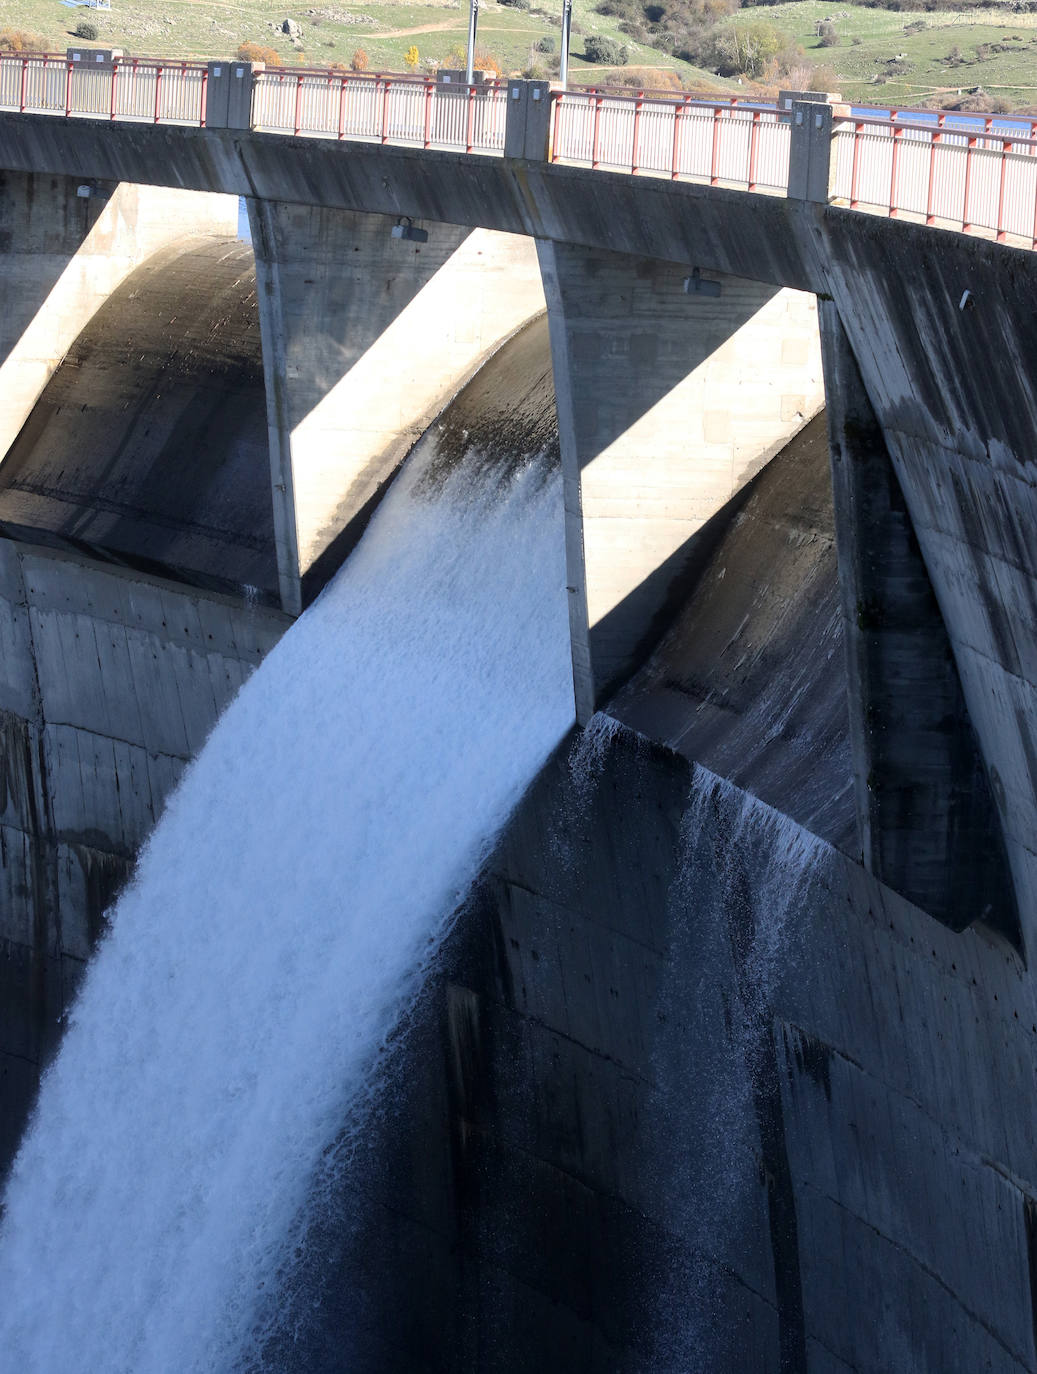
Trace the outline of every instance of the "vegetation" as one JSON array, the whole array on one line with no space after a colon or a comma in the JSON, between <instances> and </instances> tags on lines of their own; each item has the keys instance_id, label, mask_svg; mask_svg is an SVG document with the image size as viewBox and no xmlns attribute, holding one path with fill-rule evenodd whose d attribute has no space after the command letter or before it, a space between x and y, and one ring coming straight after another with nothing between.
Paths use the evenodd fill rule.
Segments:
<instances>
[{"instance_id":1,"label":"vegetation","mask_svg":"<svg viewBox=\"0 0 1037 1374\"><path fill-rule=\"evenodd\" d=\"M47 51L46 40L39 35L22 29L4 28L0 30L0 51L18 52Z\"/></svg>"},{"instance_id":2,"label":"vegetation","mask_svg":"<svg viewBox=\"0 0 1037 1374\"><path fill-rule=\"evenodd\" d=\"M239 60L255 63L261 63L271 66L279 66L282 62L281 56L275 49L252 42L243 42L237 47L236 56Z\"/></svg>"},{"instance_id":3,"label":"vegetation","mask_svg":"<svg viewBox=\"0 0 1037 1374\"><path fill-rule=\"evenodd\" d=\"M897 104L1037 104L1037 0L855 0L835 8L828 0L574 0L574 36L569 75L573 83L607 82L744 94L771 94L780 86L838 90L854 102ZM228 57L246 43L263 51L267 65L286 65L303 59L314 66L352 65L353 54L362 53L371 71L434 71L440 66L463 67L468 11L466 0L436 0L423 4L354 0L308 0L305 7L284 6L283 0L184 0L175 8L156 7L147 0L119 0L112 10L89 13L99 44L139 56ZM548 77L557 69L558 0L481 0L476 67ZM63 51L73 40L78 16L50 0L0 0L0 44L9 50ZM611 61L617 49L626 49L626 63ZM293 20L291 32L282 31L286 16Z\"/></svg>"},{"instance_id":4,"label":"vegetation","mask_svg":"<svg viewBox=\"0 0 1037 1374\"><path fill-rule=\"evenodd\" d=\"M99 33L97 26L91 23L84 21L80 21L76 26L74 30L75 36L86 41L93 42L98 39Z\"/></svg>"},{"instance_id":5,"label":"vegetation","mask_svg":"<svg viewBox=\"0 0 1037 1374\"><path fill-rule=\"evenodd\" d=\"M586 38L584 45L586 61L594 65L617 66L626 65L629 59L628 49L613 38L600 35L591 35Z\"/></svg>"}]
</instances>

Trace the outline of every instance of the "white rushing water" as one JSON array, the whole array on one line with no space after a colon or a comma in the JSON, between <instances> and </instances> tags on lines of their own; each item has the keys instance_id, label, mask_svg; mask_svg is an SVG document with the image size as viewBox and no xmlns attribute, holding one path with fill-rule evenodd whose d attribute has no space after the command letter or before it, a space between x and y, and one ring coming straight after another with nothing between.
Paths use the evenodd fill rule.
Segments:
<instances>
[{"instance_id":1,"label":"white rushing water","mask_svg":"<svg viewBox=\"0 0 1037 1374\"><path fill-rule=\"evenodd\" d=\"M248 1332L260 1288L271 1281L320 1153L349 1120L362 1130L363 1106L384 1043L408 1006L449 919L522 790L573 719L559 480L527 468L508 478L455 475L438 494L424 494L414 470L400 478L348 565L242 689L170 802L92 965L9 1183L0 1246L0 1348L4 1369L29 1374L179 1374L229 1367Z\"/></svg>"}]
</instances>

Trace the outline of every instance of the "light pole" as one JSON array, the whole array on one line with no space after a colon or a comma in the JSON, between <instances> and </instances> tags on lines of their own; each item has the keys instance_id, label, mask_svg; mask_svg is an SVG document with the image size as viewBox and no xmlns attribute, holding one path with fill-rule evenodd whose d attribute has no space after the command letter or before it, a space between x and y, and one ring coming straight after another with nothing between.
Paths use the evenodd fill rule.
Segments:
<instances>
[{"instance_id":1,"label":"light pole","mask_svg":"<svg viewBox=\"0 0 1037 1374\"><path fill-rule=\"evenodd\" d=\"M572 0L562 0L562 18L560 44L560 61L559 80L562 88L566 90L567 84L572 13Z\"/></svg>"},{"instance_id":2,"label":"light pole","mask_svg":"<svg viewBox=\"0 0 1037 1374\"><path fill-rule=\"evenodd\" d=\"M470 0L470 11L465 78L466 84L471 85L473 81L474 60L477 24L478 18L479 0Z\"/></svg>"}]
</instances>

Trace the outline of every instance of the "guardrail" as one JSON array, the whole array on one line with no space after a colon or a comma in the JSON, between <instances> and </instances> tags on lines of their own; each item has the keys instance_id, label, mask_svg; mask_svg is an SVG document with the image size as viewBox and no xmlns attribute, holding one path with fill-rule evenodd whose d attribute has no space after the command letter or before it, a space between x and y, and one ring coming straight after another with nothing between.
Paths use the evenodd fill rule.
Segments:
<instances>
[{"instance_id":1,"label":"guardrail","mask_svg":"<svg viewBox=\"0 0 1037 1374\"><path fill-rule=\"evenodd\" d=\"M419 147L503 154L507 104L506 85L499 82L473 85L440 83L423 78L345 73L336 71L267 68L256 72L253 85L252 124L255 129L305 136L363 139Z\"/></svg>"},{"instance_id":2,"label":"guardrail","mask_svg":"<svg viewBox=\"0 0 1037 1374\"><path fill-rule=\"evenodd\" d=\"M554 109L550 159L637 174L667 175L673 179L685 178L784 194L788 185L791 127L775 108L707 102L693 96L677 99L638 93L634 97L579 90L553 93Z\"/></svg>"},{"instance_id":3,"label":"guardrail","mask_svg":"<svg viewBox=\"0 0 1037 1374\"><path fill-rule=\"evenodd\" d=\"M0 54L0 109L62 116L203 126L218 120L217 90L223 92L222 123L226 125L228 69L251 78L245 86L232 81L244 103L235 106L234 126L300 137L371 140L383 143L503 156L510 104L506 83L450 83L418 77L293 68L252 69L246 64L178 62L97 54L97 65L66 54ZM1004 120L946 113L840 111L833 111L828 199L848 207L1037 247L1037 123L1020 120L1010 129ZM644 91L629 95L593 88L549 92L552 106L538 157L600 169L694 181L780 195L787 194L798 116L774 106Z\"/></svg>"},{"instance_id":4,"label":"guardrail","mask_svg":"<svg viewBox=\"0 0 1037 1374\"><path fill-rule=\"evenodd\" d=\"M0 57L0 107L26 113L45 113L159 123L206 125L207 64L146 59L117 59L98 68L76 62L61 54L6 54Z\"/></svg>"},{"instance_id":5,"label":"guardrail","mask_svg":"<svg viewBox=\"0 0 1037 1374\"><path fill-rule=\"evenodd\" d=\"M855 208L876 211L894 218L903 216L968 233L986 231L1002 243L1010 237L1022 239L1037 248L1037 141L1032 136L998 133L989 119L982 128L966 128L942 115L935 124L912 123L900 118L860 118L838 121L833 125L833 168L831 198Z\"/></svg>"}]
</instances>

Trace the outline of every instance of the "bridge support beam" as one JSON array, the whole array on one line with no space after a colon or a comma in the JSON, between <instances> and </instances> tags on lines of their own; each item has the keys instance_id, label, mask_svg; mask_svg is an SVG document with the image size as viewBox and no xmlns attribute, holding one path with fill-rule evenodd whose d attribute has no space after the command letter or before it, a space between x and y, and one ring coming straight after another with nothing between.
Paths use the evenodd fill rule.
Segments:
<instances>
[{"instance_id":1,"label":"bridge support beam","mask_svg":"<svg viewBox=\"0 0 1037 1374\"><path fill-rule=\"evenodd\" d=\"M1002 836L984 769L971 726L948 637L893 465L834 304L821 300L820 307L837 542L849 685L850 731L862 862L877 878L944 923L959 931L980 918L1012 935L1018 924Z\"/></svg>"},{"instance_id":2,"label":"bridge support beam","mask_svg":"<svg viewBox=\"0 0 1037 1374\"><path fill-rule=\"evenodd\" d=\"M274 201L248 203L256 258L282 606L295 615L309 602L355 544L380 495L405 454L454 393L496 347L544 307L535 250L526 238L435 223L420 226L381 215L303 207Z\"/></svg>"},{"instance_id":3,"label":"bridge support beam","mask_svg":"<svg viewBox=\"0 0 1037 1374\"><path fill-rule=\"evenodd\" d=\"M0 172L0 276L3 286L0 320L0 458L5 456L57 365L98 308L130 273L157 250L194 234L236 233L237 202L235 197L41 174Z\"/></svg>"},{"instance_id":4,"label":"bridge support beam","mask_svg":"<svg viewBox=\"0 0 1037 1374\"><path fill-rule=\"evenodd\" d=\"M644 660L689 583L709 540L709 522L824 403L814 297L729 276L703 275L691 268L542 240L538 245L548 306L565 486L567 559L577 716L584 724L610 692Z\"/></svg>"}]
</instances>

